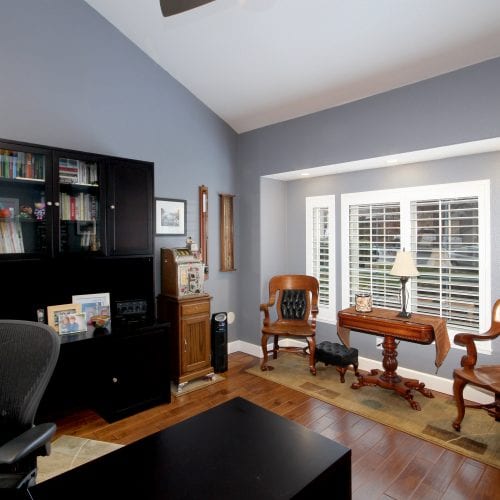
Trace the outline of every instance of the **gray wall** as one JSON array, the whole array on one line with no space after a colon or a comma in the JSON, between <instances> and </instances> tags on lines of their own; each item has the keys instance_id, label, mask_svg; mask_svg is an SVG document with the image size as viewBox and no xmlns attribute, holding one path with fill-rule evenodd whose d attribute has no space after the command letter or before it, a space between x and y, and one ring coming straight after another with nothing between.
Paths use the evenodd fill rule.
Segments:
<instances>
[{"instance_id":1,"label":"gray wall","mask_svg":"<svg viewBox=\"0 0 500 500\"><path fill-rule=\"evenodd\" d=\"M335 108L246 133L240 136L238 146L239 189L241 206L240 223L240 262L239 297L245 308L241 311L243 322L239 334L240 338L255 344L259 342L261 318L258 312L263 279L259 275L260 263L270 256L260 252L259 239L261 217L255 208L260 204L260 176L293 170L406 152L500 136L500 59L494 59L474 66ZM421 168L399 166L398 174L399 184L387 178L391 171L386 169L368 172L359 172L332 177L330 183L342 182L343 188L335 188L335 192L350 190L355 186L362 190L400 185L432 184L438 179L449 182L474 177L474 172L468 178L467 167L459 167L456 173L454 163L444 162L442 171L435 163ZM491 282L498 283L498 228L493 226L492 248L494 275ZM323 178L309 180L311 194L323 194ZM304 204L292 205L289 199L287 204L288 220L302 212ZM450 376L448 364L456 364L456 358L451 357L439 375ZM290 260L290 272L297 271L297 263ZM498 176L493 189L492 200L498 191ZM498 295L498 288L491 293Z\"/></svg>"},{"instance_id":2,"label":"gray wall","mask_svg":"<svg viewBox=\"0 0 500 500\"><path fill-rule=\"evenodd\" d=\"M268 281L273 275L290 273L287 244L288 240L287 235L288 228L287 221L287 184L283 182L270 179L261 178L261 202L260 207L261 211L260 224L261 229L260 240L260 253L268 257L261 260L261 281L263 287L261 291L263 297L267 297L268 293Z\"/></svg>"},{"instance_id":3,"label":"gray wall","mask_svg":"<svg viewBox=\"0 0 500 500\"><path fill-rule=\"evenodd\" d=\"M376 190L489 179L491 193L500 193L500 152L495 152L387 168L381 168L296 181L286 183L288 215L287 222L287 260L291 272L305 272L306 254L304 237L305 233L305 197L332 194L336 195L336 278L336 310L342 309L341 256L341 197L342 193ZM491 294L493 301L500 297L500 232L497 221L500 217L500 201L497 196L491 196ZM415 346L409 343L402 342L398 349L398 360L401 366L431 373L435 371L434 361L435 355L434 346ZM360 351L361 355L373 359L381 359L380 351L375 348L376 338L365 334L352 333L351 341ZM439 372L440 375L450 377L454 368L459 365L463 350L452 349ZM339 342L335 327L321 322L318 329L318 341L327 340ZM500 347L497 342L494 358L500 361ZM492 356L481 356L482 363L492 363Z\"/></svg>"},{"instance_id":4,"label":"gray wall","mask_svg":"<svg viewBox=\"0 0 500 500\"><path fill-rule=\"evenodd\" d=\"M209 189L209 255L210 277L205 288L213 295L212 311L235 311L238 319L236 283L238 273L219 273L218 192L234 193L236 189L235 171L237 136L235 132L82 0L3 0L0 23L0 138L16 140L151 161L155 163L155 194L159 197L187 199L188 215L188 234L198 241L198 185L205 184ZM161 247L184 246L185 237L156 237L156 257ZM237 322L230 329L229 338L234 339ZM159 267L157 258L157 292L159 288ZM238 197L234 211L238 212Z\"/></svg>"},{"instance_id":5,"label":"gray wall","mask_svg":"<svg viewBox=\"0 0 500 500\"><path fill-rule=\"evenodd\" d=\"M260 344L260 321L259 306L265 276L272 272L273 255L285 251L281 242L261 241L260 179L262 175L500 136L500 58L452 73L332 109L250 132L239 136L183 87L166 73L82 0L3 0L0 22L0 137L4 138L152 161L155 165L155 196L186 199L188 203L188 234L198 239L197 190L202 183L209 187L209 233L210 277L206 288L214 297L212 311L235 310L237 318L229 333L229 340L238 339ZM218 192L236 193L236 273L218 273ZM156 248L182 245L185 238L156 237ZM357 172L344 183L353 185L379 175ZM282 188L274 185L279 203L286 202ZM267 241L277 234L269 227L263 229ZM284 213L272 215L273 219L288 221L290 217ZM497 251L499 235L495 227L492 238ZM300 254L300 246L294 249L293 260ZM263 212L262 221L271 218ZM285 262L276 258L275 265ZM265 209L272 213L271 203ZM277 236L283 237L282 227Z\"/></svg>"}]
</instances>

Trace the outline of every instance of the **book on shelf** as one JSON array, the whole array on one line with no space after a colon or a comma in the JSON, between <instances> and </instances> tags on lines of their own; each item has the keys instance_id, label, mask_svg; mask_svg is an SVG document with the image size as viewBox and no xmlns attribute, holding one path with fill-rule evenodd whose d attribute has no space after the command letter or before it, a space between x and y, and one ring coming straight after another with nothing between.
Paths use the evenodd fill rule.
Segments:
<instances>
[{"instance_id":1,"label":"book on shelf","mask_svg":"<svg viewBox=\"0 0 500 500\"><path fill-rule=\"evenodd\" d=\"M30 153L5 149L0 149L0 177L11 179L32 180L45 180L45 156L42 154Z\"/></svg>"},{"instance_id":2,"label":"book on shelf","mask_svg":"<svg viewBox=\"0 0 500 500\"><path fill-rule=\"evenodd\" d=\"M11 253L24 253L24 248L21 227L19 221L17 221L8 219L0 220L0 254Z\"/></svg>"},{"instance_id":3,"label":"book on shelf","mask_svg":"<svg viewBox=\"0 0 500 500\"><path fill-rule=\"evenodd\" d=\"M98 180L97 165L95 162L89 162L67 158L60 158L59 163L59 179L61 183L72 184L97 185Z\"/></svg>"}]
</instances>

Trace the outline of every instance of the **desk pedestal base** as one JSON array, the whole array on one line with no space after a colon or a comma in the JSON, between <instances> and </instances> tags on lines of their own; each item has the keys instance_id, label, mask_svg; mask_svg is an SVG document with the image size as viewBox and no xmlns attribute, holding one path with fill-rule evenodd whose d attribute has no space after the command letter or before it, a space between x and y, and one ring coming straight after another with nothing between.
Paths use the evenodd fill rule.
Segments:
<instances>
[{"instance_id":1,"label":"desk pedestal base","mask_svg":"<svg viewBox=\"0 0 500 500\"><path fill-rule=\"evenodd\" d=\"M425 388L425 384L415 379L404 378L397 375L396 370L398 365L397 360L397 354L395 338L391 336L385 336L383 346L383 366L385 371L381 374L379 370L371 370L370 375L360 375L357 381L350 386L354 389L359 389L364 386L379 386L383 388L393 390L406 399L414 410L421 410L420 404L413 399L413 391L418 391L426 397L431 398L435 397L429 389Z\"/></svg>"}]
</instances>

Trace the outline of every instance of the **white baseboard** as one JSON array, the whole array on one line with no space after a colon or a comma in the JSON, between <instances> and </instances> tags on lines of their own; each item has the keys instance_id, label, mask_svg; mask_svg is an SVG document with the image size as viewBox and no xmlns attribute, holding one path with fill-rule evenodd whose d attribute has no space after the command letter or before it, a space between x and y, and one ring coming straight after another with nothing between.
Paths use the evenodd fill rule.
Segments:
<instances>
[{"instance_id":1,"label":"white baseboard","mask_svg":"<svg viewBox=\"0 0 500 500\"><path fill-rule=\"evenodd\" d=\"M260 346L243 341L237 340L232 342L228 343L228 353L238 352L242 352L259 358L263 358L262 351Z\"/></svg>"},{"instance_id":2,"label":"white baseboard","mask_svg":"<svg viewBox=\"0 0 500 500\"><path fill-rule=\"evenodd\" d=\"M414 378L424 383L427 388L449 395L453 395L453 380L430 374L409 369L399 366L397 370L398 374L406 378ZM261 346L238 340L228 343L228 353L238 352L242 352L262 359L262 351ZM492 394L482 392L470 387L466 387L464 391L464 398L477 403L490 403L492 400ZM359 357L359 368L368 371L372 369L383 369L380 361L369 359L370 358ZM292 346L306 346L303 342L297 341L293 339L280 339L280 344L285 347ZM268 349L272 349L272 344L269 344Z\"/></svg>"}]
</instances>

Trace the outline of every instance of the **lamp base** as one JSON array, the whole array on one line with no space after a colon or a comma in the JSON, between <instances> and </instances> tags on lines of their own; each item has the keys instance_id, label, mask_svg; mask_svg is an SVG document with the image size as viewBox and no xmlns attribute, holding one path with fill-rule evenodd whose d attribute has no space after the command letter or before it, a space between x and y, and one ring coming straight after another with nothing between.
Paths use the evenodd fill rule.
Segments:
<instances>
[{"instance_id":1,"label":"lamp base","mask_svg":"<svg viewBox=\"0 0 500 500\"><path fill-rule=\"evenodd\" d=\"M400 312L399 312L397 316L400 317L405 318L409 318L411 317L411 313L406 311L402 311Z\"/></svg>"}]
</instances>

